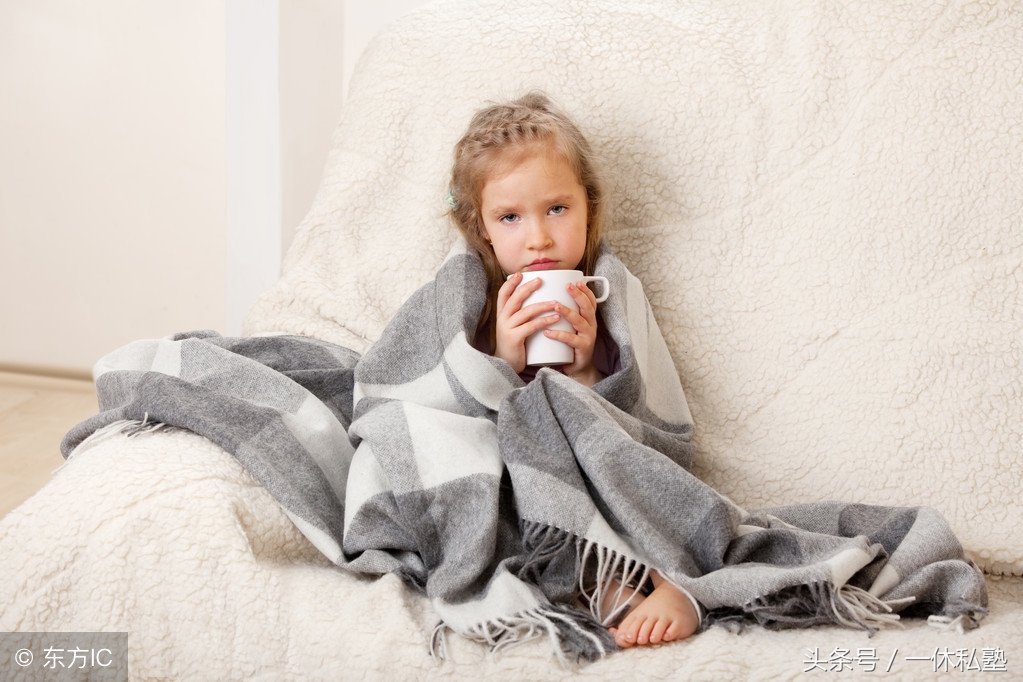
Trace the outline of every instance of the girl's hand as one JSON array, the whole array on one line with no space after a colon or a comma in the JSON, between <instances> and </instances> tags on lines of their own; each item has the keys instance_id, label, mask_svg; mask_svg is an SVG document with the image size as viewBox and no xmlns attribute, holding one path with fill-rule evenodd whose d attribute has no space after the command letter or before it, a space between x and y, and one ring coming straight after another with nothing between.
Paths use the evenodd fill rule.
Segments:
<instances>
[{"instance_id":1,"label":"girl's hand","mask_svg":"<svg viewBox=\"0 0 1023 682\"><path fill-rule=\"evenodd\" d=\"M595 295L585 283L568 284L569 293L579 308L578 312L555 302L555 312L564 317L573 327L574 333L558 330L547 329L544 333L549 338L565 343L574 349L574 362L560 368L564 373L586 386L592 386L603 378L593 364L593 355L598 327L596 317L597 304Z\"/></svg>"},{"instance_id":2,"label":"girl's hand","mask_svg":"<svg viewBox=\"0 0 1023 682\"><path fill-rule=\"evenodd\" d=\"M516 373L521 373L526 367L525 341L530 335L555 323L560 319L560 314L554 311L558 307L567 310L553 301L532 304L524 308L522 306L527 297L542 285L539 279L532 280L521 287L522 273L515 273L501 287L498 293L496 319L496 335L494 356L505 360Z\"/></svg>"}]
</instances>

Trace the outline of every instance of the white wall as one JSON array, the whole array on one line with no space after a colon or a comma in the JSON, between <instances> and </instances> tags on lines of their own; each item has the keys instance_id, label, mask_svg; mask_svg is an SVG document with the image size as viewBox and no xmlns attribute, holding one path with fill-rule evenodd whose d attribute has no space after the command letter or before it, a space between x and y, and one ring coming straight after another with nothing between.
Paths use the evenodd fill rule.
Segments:
<instances>
[{"instance_id":1,"label":"white wall","mask_svg":"<svg viewBox=\"0 0 1023 682\"><path fill-rule=\"evenodd\" d=\"M279 77L280 69L280 10L278 0L227 0L225 48L226 84L226 179L224 320L217 330L228 335L237 335L246 311L260 293L273 285L279 275L281 259L282 191Z\"/></svg>"},{"instance_id":2,"label":"white wall","mask_svg":"<svg viewBox=\"0 0 1023 682\"><path fill-rule=\"evenodd\" d=\"M178 329L221 325L224 317L224 79L224 4L207 0L105 0L96 3L73 0L3 0L0 9L0 207L0 363L86 368L103 352L138 335L164 335Z\"/></svg>"},{"instance_id":3,"label":"white wall","mask_svg":"<svg viewBox=\"0 0 1023 682\"><path fill-rule=\"evenodd\" d=\"M0 8L0 284L0 367L85 372L101 354L129 341L203 327L236 334L245 308L276 276L280 256L313 199L353 62L376 30L420 2L416 0L89 0L2 0Z\"/></svg>"},{"instance_id":4,"label":"white wall","mask_svg":"<svg viewBox=\"0 0 1023 682\"><path fill-rule=\"evenodd\" d=\"M310 207L318 187L332 133L337 122L353 71L361 54L378 31L427 0L280 0L280 99L282 202L282 247L286 251L297 227Z\"/></svg>"},{"instance_id":5,"label":"white wall","mask_svg":"<svg viewBox=\"0 0 1023 682\"><path fill-rule=\"evenodd\" d=\"M280 17L280 81L281 175L285 181L282 186L282 249L286 251L296 228L310 207L318 187L330 140L341 110L345 91L343 85L345 76L351 65L345 57L346 3L338 0L286 0L282 3Z\"/></svg>"}]
</instances>

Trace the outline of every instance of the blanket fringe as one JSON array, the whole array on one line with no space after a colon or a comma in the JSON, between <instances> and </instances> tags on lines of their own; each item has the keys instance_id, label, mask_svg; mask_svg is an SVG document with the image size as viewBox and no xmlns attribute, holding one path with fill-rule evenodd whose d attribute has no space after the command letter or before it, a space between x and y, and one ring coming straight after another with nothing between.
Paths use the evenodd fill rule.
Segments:
<instances>
[{"instance_id":1,"label":"blanket fringe","mask_svg":"<svg viewBox=\"0 0 1023 682\"><path fill-rule=\"evenodd\" d=\"M605 627L610 627L617 623L630 608L635 597L646 583L650 574L650 567L644 563L598 544L581 538L577 544L577 561L580 593L588 605L591 614L595 620ZM586 585L586 578L591 574L584 568L591 562L594 569L591 586Z\"/></svg>"},{"instance_id":2,"label":"blanket fringe","mask_svg":"<svg viewBox=\"0 0 1023 682\"><path fill-rule=\"evenodd\" d=\"M529 554L518 576L539 583L538 576L543 567L564 552L575 549L575 561L578 591L592 618L606 628L614 625L625 615L637 595L648 580L651 569L645 563L592 541L556 527L529 521L522 523L523 545L529 550Z\"/></svg>"},{"instance_id":3,"label":"blanket fringe","mask_svg":"<svg viewBox=\"0 0 1023 682\"><path fill-rule=\"evenodd\" d=\"M755 599L738 609L717 609L708 614L709 622L727 627L737 626L741 631L743 622L752 621L768 629L803 628L819 625L833 624L867 631L871 636L884 627L903 627L899 614L893 608L914 600L909 599L886 602L855 586L845 585L835 588L828 580L814 583L789 587L771 595Z\"/></svg>"},{"instance_id":4,"label":"blanket fringe","mask_svg":"<svg viewBox=\"0 0 1023 682\"><path fill-rule=\"evenodd\" d=\"M867 630L871 635L884 627L902 627L900 616L894 612L892 605L872 595L865 590L846 584L837 589L829 589L828 593L832 601L832 608L837 622L842 625L854 629L858 628Z\"/></svg>"},{"instance_id":5,"label":"blanket fringe","mask_svg":"<svg viewBox=\"0 0 1023 682\"><path fill-rule=\"evenodd\" d=\"M446 635L449 628L443 621L439 621L432 631L430 642L429 653L434 660L442 661L446 660L447 654L447 640Z\"/></svg>"},{"instance_id":6,"label":"blanket fringe","mask_svg":"<svg viewBox=\"0 0 1023 682\"><path fill-rule=\"evenodd\" d=\"M164 422L150 421L148 413L145 413L142 420L132 419L117 420L95 431L83 440L68 456L68 460L77 453L117 435L123 435L130 438L151 434L163 430L172 430L178 428L169 425Z\"/></svg>"},{"instance_id":7,"label":"blanket fringe","mask_svg":"<svg viewBox=\"0 0 1023 682\"><path fill-rule=\"evenodd\" d=\"M549 604L520 612L512 616L495 618L478 623L460 634L470 639L487 645L491 652L498 654L515 645L539 638L546 638L550 640L552 650L562 665L567 668L602 658L617 648L610 634L586 617L584 613L559 605ZM441 621L433 630L430 643L430 654L437 660L445 661L447 653L447 632L452 628Z\"/></svg>"},{"instance_id":8,"label":"blanket fringe","mask_svg":"<svg viewBox=\"0 0 1023 682\"><path fill-rule=\"evenodd\" d=\"M971 627L967 627L967 621L973 621L973 619L965 614L961 614L953 617L934 615L928 617L927 621L929 626L933 627L943 632L954 631L962 635L967 630L977 626L975 622Z\"/></svg>"},{"instance_id":9,"label":"blanket fringe","mask_svg":"<svg viewBox=\"0 0 1023 682\"><path fill-rule=\"evenodd\" d=\"M954 600L945 604L944 613L931 615L927 619L928 625L942 631L954 631L960 634L979 627L981 620L989 614L988 609L964 600Z\"/></svg>"},{"instance_id":10,"label":"blanket fringe","mask_svg":"<svg viewBox=\"0 0 1023 682\"><path fill-rule=\"evenodd\" d=\"M575 537L571 533L552 526L530 521L523 521L521 525L522 539L522 546L529 552L517 574L519 578L525 579L535 584L539 582L539 577L545 566L575 543Z\"/></svg>"}]
</instances>

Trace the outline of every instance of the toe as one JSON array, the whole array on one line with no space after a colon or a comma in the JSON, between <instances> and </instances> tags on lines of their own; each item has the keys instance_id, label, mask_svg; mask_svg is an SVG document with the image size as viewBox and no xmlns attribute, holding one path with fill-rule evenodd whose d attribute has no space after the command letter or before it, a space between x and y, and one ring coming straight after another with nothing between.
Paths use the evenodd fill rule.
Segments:
<instances>
[{"instance_id":1,"label":"toe","mask_svg":"<svg viewBox=\"0 0 1023 682\"><path fill-rule=\"evenodd\" d=\"M637 638L637 632L639 627L634 617L626 617L617 627L614 634L616 643L621 647L626 648L633 646L636 642Z\"/></svg>"},{"instance_id":2,"label":"toe","mask_svg":"<svg viewBox=\"0 0 1023 682\"><path fill-rule=\"evenodd\" d=\"M656 619L646 618L640 627L636 639L636 643L643 645L650 643L650 636L656 621Z\"/></svg>"},{"instance_id":3,"label":"toe","mask_svg":"<svg viewBox=\"0 0 1023 682\"><path fill-rule=\"evenodd\" d=\"M667 627L670 623L663 619L658 619L654 624L650 632L649 639L650 643L657 644L665 640L665 634L668 628Z\"/></svg>"}]
</instances>

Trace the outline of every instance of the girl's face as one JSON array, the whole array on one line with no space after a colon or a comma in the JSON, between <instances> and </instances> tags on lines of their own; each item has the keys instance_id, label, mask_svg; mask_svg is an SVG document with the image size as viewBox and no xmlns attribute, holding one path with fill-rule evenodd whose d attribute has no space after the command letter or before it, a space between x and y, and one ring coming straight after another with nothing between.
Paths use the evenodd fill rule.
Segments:
<instances>
[{"instance_id":1,"label":"girl's face","mask_svg":"<svg viewBox=\"0 0 1023 682\"><path fill-rule=\"evenodd\" d=\"M481 217L499 264L506 274L524 271L555 269L575 269L583 259L587 238L588 216L586 192L567 160L560 154L537 149L508 163L498 164L497 169L484 185L481 194Z\"/></svg>"}]
</instances>

